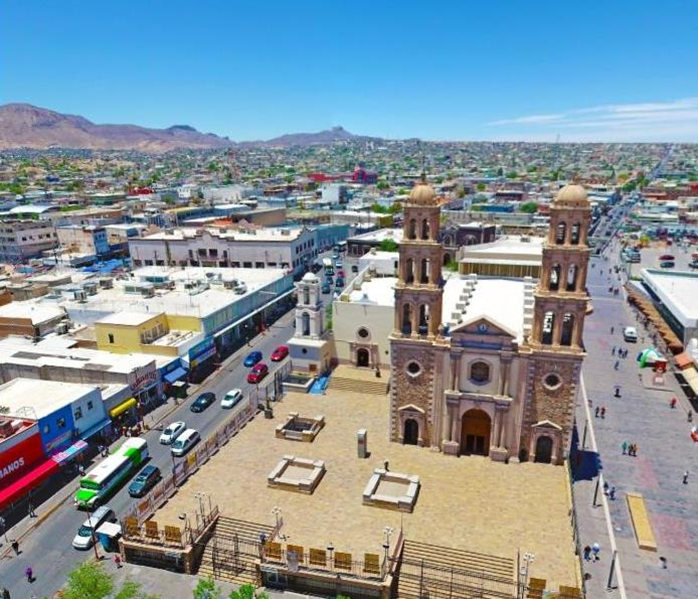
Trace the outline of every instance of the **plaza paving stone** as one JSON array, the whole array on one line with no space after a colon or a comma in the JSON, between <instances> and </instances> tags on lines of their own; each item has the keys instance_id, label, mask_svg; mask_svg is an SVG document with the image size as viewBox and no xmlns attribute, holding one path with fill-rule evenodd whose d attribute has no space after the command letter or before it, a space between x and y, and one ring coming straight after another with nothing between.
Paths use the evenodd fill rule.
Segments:
<instances>
[{"instance_id":1,"label":"plaza paving stone","mask_svg":"<svg viewBox=\"0 0 698 599\"><path fill-rule=\"evenodd\" d=\"M622 295L612 296L608 291L608 262L596 258L588 282L594 309L585 326L585 343L588 354L583 371L588 397L594 405L606 405L606 419L592 417L599 453L599 463L608 484L616 487L616 500L609 503L627 595L631 598L698 597L698 576L695 569L698 559L698 465L695 460L698 446L691 441L687 412L690 406L672 374L668 374L664 389L652 387L646 374L642 379L635 357L647 345L625 343L622 338L622 326L638 326L641 337L650 338L636 321L633 311ZM608 539L600 508L590 508L594 480L580 480L574 486L583 545L599 541L602 546L602 564L588 564L588 572L593 576L588 585L592 598L603 594L610 560ZM632 528L625 498L627 492L637 492L643 495L658 545L657 553L639 550ZM618 372L613 367L616 358L611 355L613 346L629 349L628 359L621 360ZM624 441L639 444L637 457L622 455L621 445ZM576 415L580 434L585 420L583 405L579 402ZM682 484L682 474L686 469L697 476L686 485ZM680 399L677 409L670 409L669 401L673 395ZM621 385L621 398L613 397L615 383ZM661 567L659 556L667 557L667 570ZM593 459L587 452L585 460Z\"/></svg>"},{"instance_id":2,"label":"plaza paving stone","mask_svg":"<svg viewBox=\"0 0 698 599\"><path fill-rule=\"evenodd\" d=\"M349 551L362 560L364 551L382 554L383 531L386 526L394 528L393 542L401 525L408 539L510 558L516 562L517 549L535 554L530 576L547 579L551 589L560 584L579 586L577 560L574 554L565 468L533 463L504 465L482 457L453 458L421 448L388 442L389 398L338 391L324 395L287 394L283 401L274 405L275 417L272 421L258 416L212 458L154 517L160 526L167 524L179 525L179 513L193 514L198 507L196 492L208 493L224 515L266 524L274 524L273 507L281 507L284 524L282 531L289 543L322 549L332 543L337 551ZM420 475L421 487L414 513L405 514L362 504L362 493L374 469L382 467L387 459L391 471ZM325 461L327 472L312 496L266 487L267 475L285 454ZM274 438L274 428L289 412L326 415L327 424L313 443L301 443ZM357 457L356 431L366 427L370 457L362 460Z\"/></svg>"}]
</instances>

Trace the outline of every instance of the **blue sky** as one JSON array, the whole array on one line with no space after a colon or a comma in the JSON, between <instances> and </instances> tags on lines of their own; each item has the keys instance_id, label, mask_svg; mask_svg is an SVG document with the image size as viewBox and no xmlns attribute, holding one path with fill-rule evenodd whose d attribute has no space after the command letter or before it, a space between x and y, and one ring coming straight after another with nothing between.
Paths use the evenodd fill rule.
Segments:
<instances>
[{"instance_id":1,"label":"blue sky","mask_svg":"<svg viewBox=\"0 0 698 599\"><path fill-rule=\"evenodd\" d=\"M118 0L113 2L6 0L0 9L0 103L23 102L83 116L100 123L134 123L154 127L187 124L239 140L269 138L286 132L315 131L339 124L356 133L398 138L484 140L594 141L698 141L698 2L691 0L588 0L584 2L499 0L341 2L337 0L309 1Z\"/></svg>"}]
</instances>

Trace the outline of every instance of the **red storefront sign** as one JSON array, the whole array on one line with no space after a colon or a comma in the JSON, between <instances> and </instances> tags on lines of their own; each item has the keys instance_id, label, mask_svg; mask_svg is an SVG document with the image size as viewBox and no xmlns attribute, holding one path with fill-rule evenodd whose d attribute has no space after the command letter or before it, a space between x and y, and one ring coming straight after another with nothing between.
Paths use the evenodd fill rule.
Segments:
<instances>
[{"instance_id":1,"label":"red storefront sign","mask_svg":"<svg viewBox=\"0 0 698 599\"><path fill-rule=\"evenodd\" d=\"M44 457L40 434L38 432L32 435L3 451L0 444L0 484L0 488L4 488L31 470L32 466L36 464L40 459Z\"/></svg>"}]
</instances>

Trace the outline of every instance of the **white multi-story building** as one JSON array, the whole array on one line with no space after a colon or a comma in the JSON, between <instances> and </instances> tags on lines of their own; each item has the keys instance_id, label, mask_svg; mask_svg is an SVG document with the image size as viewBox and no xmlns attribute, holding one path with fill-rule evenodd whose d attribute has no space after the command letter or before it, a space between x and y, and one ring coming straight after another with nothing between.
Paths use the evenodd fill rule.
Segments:
<instances>
[{"instance_id":1,"label":"white multi-story building","mask_svg":"<svg viewBox=\"0 0 698 599\"><path fill-rule=\"evenodd\" d=\"M58 243L57 234L52 222L48 220L15 220L0 223L0 262L13 263L21 263L27 260L40 257L43 252L57 247Z\"/></svg>"},{"instance_id":2,"label":"white multi-story building","mask_svg":"<svg viewBox=\"0 0 698 599\"><path fill-rule=\"evenodd\" d=\"M305 264L310 264L318 254L317 233L304 228L174 228L129 241L129 252L135 266L193 266L247 268L279 268L295 272L303 272Z\"/></svg>"}]
</instances>

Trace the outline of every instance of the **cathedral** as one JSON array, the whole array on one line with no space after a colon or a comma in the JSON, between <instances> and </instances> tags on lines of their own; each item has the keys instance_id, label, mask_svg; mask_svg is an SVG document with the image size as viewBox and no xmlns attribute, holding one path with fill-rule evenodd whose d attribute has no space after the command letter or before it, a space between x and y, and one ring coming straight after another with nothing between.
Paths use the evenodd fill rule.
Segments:
<instances>
[{"instance_id":1,"label":"cathedral","mask_svg":"<svg viewBox=\"0 0 698 599\"><path fill-rule=\"evenodd\" d=\"M404 235L399 247L399 271L395 291L395 318L391 341L390 439L395 442L426 447L454 456L482 455L498 461L532 461L561 464L570 448L575 403L584 353L582 333L589 300L586 279L590 251L586 240L592 214L585 190L580 185L568 185L560 190L550 208L550 228L544 245L540 279L500 279L465 275L444 280L442 276L443 252L439 239L440 203L433 189L424 182L415 186L404 208Z\"/></svg>"}]
</instances>

